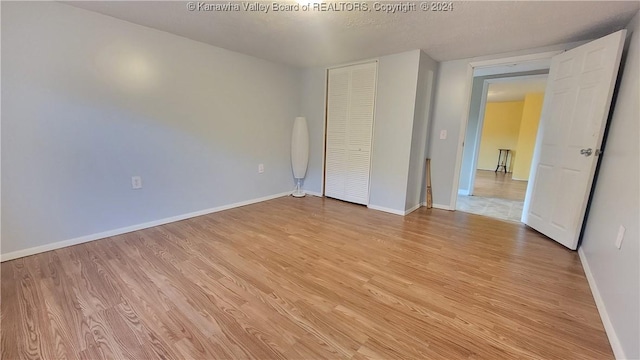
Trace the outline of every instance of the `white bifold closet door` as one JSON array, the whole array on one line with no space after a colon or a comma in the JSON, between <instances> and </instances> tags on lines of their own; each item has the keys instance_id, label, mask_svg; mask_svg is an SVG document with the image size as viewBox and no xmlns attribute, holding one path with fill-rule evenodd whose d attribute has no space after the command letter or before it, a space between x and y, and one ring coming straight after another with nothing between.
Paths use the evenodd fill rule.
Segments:
<instances>
[{"instance_id":1,"label":"white bifold closet door","mask_svg":"<svg viewBox=\"0 0 640 360\"><path fill-rule=\"evenodd\" d=\"M368 205L371 155L375 98L377 62L368 63L338 68L329 70L328 81L325 181L325 196L361 204Z\"/></svg>"}]
</instances>

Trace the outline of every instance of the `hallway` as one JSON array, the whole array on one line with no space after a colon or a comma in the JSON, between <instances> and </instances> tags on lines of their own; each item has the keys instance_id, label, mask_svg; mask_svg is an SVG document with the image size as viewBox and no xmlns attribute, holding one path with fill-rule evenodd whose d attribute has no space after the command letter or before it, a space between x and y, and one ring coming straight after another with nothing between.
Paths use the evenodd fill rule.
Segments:
<instances>
[{"instance_id":1,"label":"hallway","mask_svg":"<svg viewBox=\"0 0 640 360\"><path fill-rule=\"evenodd\" d=\"M459 195L456 207L457 210L504 220L519 222L521 217L527 185L527 181L512 180L512 173L497 172L482 170L477 170L473 196L467 196Z\"/></svg>"}]
</instances>

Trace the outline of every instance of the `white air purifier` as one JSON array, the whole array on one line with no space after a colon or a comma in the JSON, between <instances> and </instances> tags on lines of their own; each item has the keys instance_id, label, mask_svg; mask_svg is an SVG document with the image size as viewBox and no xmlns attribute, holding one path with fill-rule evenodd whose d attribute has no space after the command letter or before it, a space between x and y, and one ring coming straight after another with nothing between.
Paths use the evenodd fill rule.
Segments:
<instances>
[{"instance_id":1,"label":"white air purifier","mask_svg":"<svg viewBox=\"0 0 640 360\"><path fill-rule=\"evenodd\" d=\"M294 121L291 145L291 157L293 174L296 181L296 189L291 195L295 197L304 197L305 195L301 188L302 179L305 177L308 164L309 148L309 138L307 122L305 117L296 117Z\"/></svg>"}]
</instances>

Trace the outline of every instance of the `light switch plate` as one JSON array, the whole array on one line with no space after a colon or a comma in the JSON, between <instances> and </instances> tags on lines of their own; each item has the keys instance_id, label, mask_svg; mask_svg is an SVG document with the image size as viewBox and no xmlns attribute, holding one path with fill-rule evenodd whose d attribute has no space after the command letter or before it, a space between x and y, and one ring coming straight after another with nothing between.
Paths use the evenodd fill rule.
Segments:
<instances>
[{"instance_id":1,"label":"light switch plate","mask_svg":"<svg viewBox=\"0 0 640 360\"><path fill-rule=\"evenodd\" d=\"M142 187L142 180L140 176L134 176L131 178L132 188L133 189L141 189Z\"/></svg>"},{"instance_id":2,"label":"light switch plate","mask_svg":"<svg viewBox=\"0 0 640 360\"><path fill-rule=\"evenodd\" d=\"M442 130L441 129L439 138L443 140L447 138L447 130Z\"/></svg>"}]
</instances>

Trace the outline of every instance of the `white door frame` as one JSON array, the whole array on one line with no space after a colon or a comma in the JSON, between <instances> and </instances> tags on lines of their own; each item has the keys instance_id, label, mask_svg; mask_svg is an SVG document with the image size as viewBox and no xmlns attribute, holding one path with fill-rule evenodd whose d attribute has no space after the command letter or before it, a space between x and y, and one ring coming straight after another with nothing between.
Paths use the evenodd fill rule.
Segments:
<instances>
[{"instance_id":1,"label":"white door frame","mask_svg":"<svg viewBox=\"0 0 640 360\"><path fill-rule=\"evenodd\" d=\"M457 201L460 175L462 162L463 148L469 117L469 113L471 102L471 96L473 84L474 72L476 70L500 66L508 66L519 65L525 63L543 60L549 60L554 56L565 51L559 50L540 53L511 57L471 62L467 65L466 100L463 109L467 109L463 113L461 120L458 143L456 154L456 160L454 170L454 175L451 194L451 200L449 206L450 210L455 210Z\"/></svg>"},{"instance_id":2,"label":"white door frame","mask_svg":"<svg viewBox=\"0 0 640 360\"><path fill-rule=\"evenodd\" d=\"M476 145L473 153L471 166L472 172L469 183L469 195L473 195L473 190L475 182L477 163L479 155L480 146L482 135L482 131L486 107L489 85L497 83L502 83L517 82L526 80L547 78L549 74L541 74L537 75L513 76L489 79L484 80L480 105L480 109L478 117L478 132L476 133L475 144Z\"/></svg>"}]
</instances>

